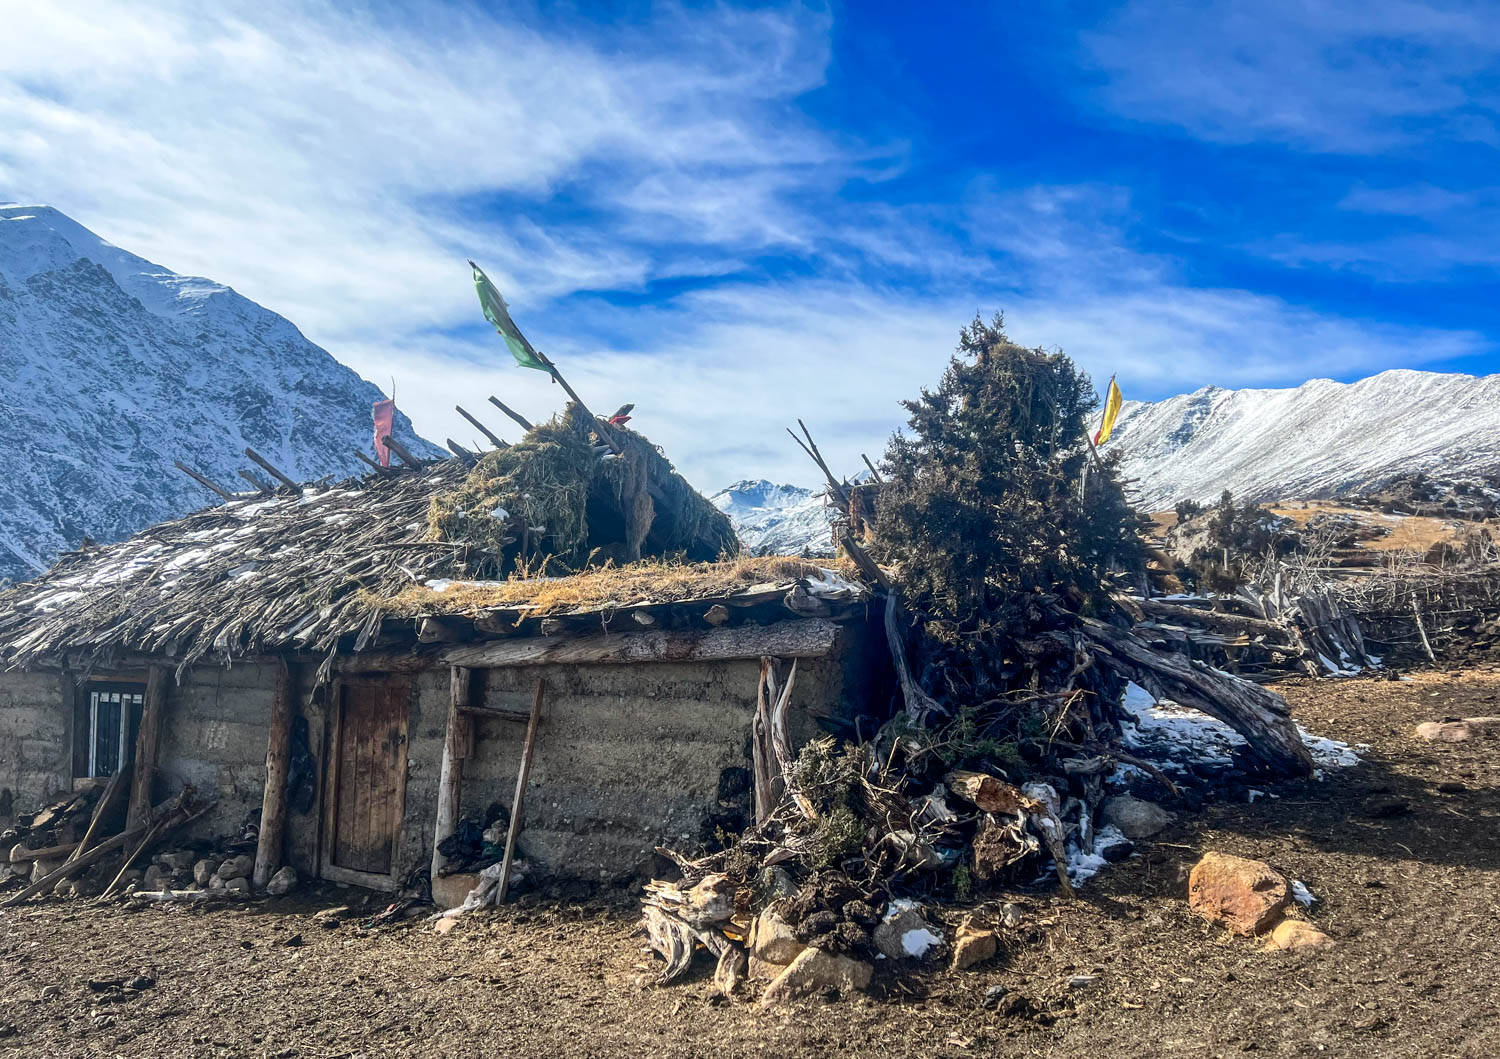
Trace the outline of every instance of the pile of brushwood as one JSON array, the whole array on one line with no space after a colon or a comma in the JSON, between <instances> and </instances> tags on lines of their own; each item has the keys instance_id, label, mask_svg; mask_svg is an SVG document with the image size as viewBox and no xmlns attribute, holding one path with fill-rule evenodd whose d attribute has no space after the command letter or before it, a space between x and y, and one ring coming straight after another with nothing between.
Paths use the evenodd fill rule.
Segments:
<instances>
[{"instance_id":1,"label":"pile of brushwood","mask_svg":"<svg viewBox=\"0 0 1500 1059\"><path fill-rule=\"evenodd\" d=\"M646 557L681 557L691 561L709 561L737 553L740 547L729 520L676 473L668 459L643 436L624 427L603 425L572 404L560 417L534 426L520 442L485 453L458 487L433 497L428 520L434 538L480 545L495 558L491 568L476 571L476 576L502 578L517 570L559 575L608 562L627 563Z\"/></svg>"},{"instance_id":2,"label":"pile of brushwood","mask_svg":"<svg viewBox=\"0 0 1500 1059\"><path fill-rule=\"evenodd\" d=\"M1092 454L1084 431L1095 401L1089 380L1063 354L1023 348L1007 340L998 319L969 325L939 386L908 403L909 432L896 434L883 457L876 523L863 542L846 535L844 548L886 593L886 626L902 691L890 720L868 741L815 740L793 756L784 722L796 675L765 661L753 739L757 823L725 848L693 858L670 852L683 878L651 884L645 899L645 927L667 964L663 980L681 973L700 944L732 969L755 916L770 904L804 944L856 958L870 956L879 925L905 898L955 900L1051 876L1067 891L1070 854L1109 855L1095 844L1107 777L1123 762L1170 788L1159 770L1121 749L1122 697L1128 683L1228 722L1248 740L1247 769L1306 775L1312 764L1282 700L1272 692L1177 655L1159 653L1131 632L1130 611L1117 601L1119 576L1143 564L1138 518L1124 501L1115 463Z\"/></svg>"}]
</instances>

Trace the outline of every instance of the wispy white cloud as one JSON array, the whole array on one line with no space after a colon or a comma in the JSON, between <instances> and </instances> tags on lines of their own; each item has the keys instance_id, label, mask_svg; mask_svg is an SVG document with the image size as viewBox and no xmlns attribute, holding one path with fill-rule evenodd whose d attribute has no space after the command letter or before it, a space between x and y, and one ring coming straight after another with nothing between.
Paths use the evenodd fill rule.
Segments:
<instances>
[{"instance_id":1,"label":"wispy white cloud","mask_svg":"<svg viewBox=\"0 0 1500 1059\"><path fill-rule=\"evenodd\" d=\"M642 427L702 487L751 475L810 482L815 476L781 427L804 417L838 466L853 469L902 422L898 401L937 379L965 319L1003 307L1017 341L1065 348L1099 377L1117 371L1131 392L1171 393L1206 383L1277 384L1458 356L1477 347L1472 334L1397 328L1328 316L1256 293L1194 287L1177 262L1136 248L1140 221L1127 190L1102 184L1009 188L981 179L954 201L872 202L839 194L850 179L883 177L902 163L904 146L857 143L811 123L796 104L825 77L830 15L818 9L660 9L647 25L597 31L463 8L430 10L405 21L325 6L99 2L86 5L12 5L0 45L0 196L50 202L135 253L225 282L294 320L311 337L380 385L396 377L399 401L427 436L470 441L474 431L451 410L457 400L512 435L483 398L493 392L535 418L562 403L543 374L516 369L496 339L481 332L463 258L479 258L512 299L531 337L565 361L570 379L601 408L634 399ZM776 280L757 280L768 254L796 261ZM683 277L701 281L670 297L651 292Z\"/></svg>"},{"instance_id":2,"label":"wispy white cloud","mask_svg":"<svg viewBox=\"0 0 1500 1059\"><path fill-rule=\"evenodd\" d=\"M1500 94L1492 77L1500 52L1500 10L1486 0L1321 0L1265 0L1252 4L1221 0L1186 5L1130 0L1107 23L1083 36L1086 54L1106 82L1101 98L1106 106L1130 119L1178 126L1203 139L1225 143L1280 142L1317 150L1364 153L1432 139L1500 143Z\"/></svg>"}]
</instances>

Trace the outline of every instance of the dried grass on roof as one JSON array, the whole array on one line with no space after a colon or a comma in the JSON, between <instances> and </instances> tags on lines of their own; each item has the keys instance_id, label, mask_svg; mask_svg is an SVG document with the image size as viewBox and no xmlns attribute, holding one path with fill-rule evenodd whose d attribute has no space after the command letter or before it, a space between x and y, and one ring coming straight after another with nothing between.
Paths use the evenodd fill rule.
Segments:
<instances>
[{"instance_id":1,"label":"dried grass on roof","mask_svg":"<svg viewBox=\"0 0 1500 1059\"><path fill-rule=\"evenodd\" d=\"M844 560L824 560L816 564L792 557L766 556L707 563L684 563L650 559L619 567L610 566L560 578L517 578L489 584L455 584L442 591L416 585L377 604L397 616L468 613L494 609L523 608L536 617L563 611L725 597L760 583L787 583L806 578L818 578L822 569L833 569L852 580L856 573Z\"/></svg>"},{"instance_id":2,"label":"dried grass on roof","mask_svg":"<svg viewBox=\"0 0 1500 1059\"><path fill-rule=\"evenodd\" d=\"M434 539L463 542L488 549L498 558L486 576L503 577L524 566L545 563L549 572L572 571L609 562L626 563L648 557L711 561L740 551L730 521L677 474L668 460L645 437L619 426L610 432L622 451L601 460L593 449L590 434L598 424L572 404L563 416L534 427L520 443L487 453L458 487L434 496L428 515Z\"/></svg>"}]
</instances>

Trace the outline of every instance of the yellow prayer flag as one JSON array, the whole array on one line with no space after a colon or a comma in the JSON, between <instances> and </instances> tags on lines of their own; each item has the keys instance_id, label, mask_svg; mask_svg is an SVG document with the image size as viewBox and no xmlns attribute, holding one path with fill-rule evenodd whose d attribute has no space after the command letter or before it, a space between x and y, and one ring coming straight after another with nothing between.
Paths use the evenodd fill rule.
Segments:
<instances>
[{"instance_id":1,"label":"yellow prayer flag","mask_svg":"<svg viewBox=\"0 0 1500 1059\"><path fill-rule=\"evenodd\" d=\"M1108 388L1101 425L1094 438L1094 445L1100 446L1106 443L1110 437L1122 406L1123 398L1120 388L1112 376Z\"/></svg>"}]
</instances>

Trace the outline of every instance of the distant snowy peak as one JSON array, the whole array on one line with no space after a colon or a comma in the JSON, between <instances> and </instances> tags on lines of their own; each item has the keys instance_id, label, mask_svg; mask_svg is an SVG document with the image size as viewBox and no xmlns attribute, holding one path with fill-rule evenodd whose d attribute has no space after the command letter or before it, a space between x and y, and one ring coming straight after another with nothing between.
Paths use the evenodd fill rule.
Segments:
<instances>
[{"instance_id":1,"label":"distant snowy peak","mask_svg":"<svg viewBox=\"0 0 1500 1059\"><path fill-rule=\"evenodd\" d=\"M1397 369L1349 384L1319 378L1296 388L1229 390L1213 387L1157 402L1126 402L1109 448L1121 447L1136 501L1147 510L1165 509L1183 498L1210 502L1227 489L1242 499L1314 498L1374 490L1402 473L1421 471L1444 477L1477 476L1500 470L1500 376L1476 376Z\"/></svg>"},{"instance_id":2,"label":"distant snowy peak","mask_svg":"<svg viewBox=\"0 0 1500 1059\"><path fill-rule=\"evenodd\" d=\"M0 493L0 578L34 575L86 536L105 543L215 501L213 495L174 468L179 459L230 488L241 488L248 445L298 481L365 471L354 450L371 451L371 405L382 392L307 339L290 322L213 280L182 276L112 245L50 206L0 205L0 407L13 448L6 490ZM413 434L407 417L398 414L394 434L419 456L441 452Z\"/></svg>"},{"instance_id":3,"label":"distant snowy peak","mask_svg":"<svg viewBox=\"0 0 1500 1059\"><path fill-rule=\"evenodd\" d=\"M832 509L820 493L794 485L778 485L765 480L743 480L711 495L710 502L729 517L745 547L754 554L775 554L829 556L834 554L831 526Z\"/></svg>"}]
</instances>

